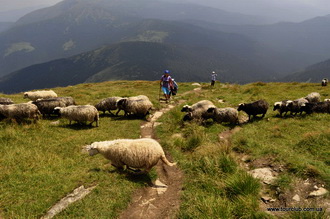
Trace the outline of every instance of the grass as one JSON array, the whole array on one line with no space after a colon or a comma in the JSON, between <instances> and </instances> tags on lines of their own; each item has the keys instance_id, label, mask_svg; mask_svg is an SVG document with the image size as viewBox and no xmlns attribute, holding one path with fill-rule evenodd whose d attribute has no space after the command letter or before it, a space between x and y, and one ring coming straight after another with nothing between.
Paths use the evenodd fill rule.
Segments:
<instances>
[{"instance_id":1,"label":"grass","mask_svg":"<svg viewBox=\"0 0 330 219\"><path fill-rule=\"evenodd\" d=\"M260 206L260 183L245 172L239 164L237 155L241 153L247 154L252 162L269 156L275 163L285 167L275 183L283 191L290 188L296 178L312 178L323 183L329 189L330 182L329 151L328 146L330 142L329 115L325 114L279 118L270 108L264 119L256 119L249 123L241 125L242 129L232 136L231 145L223 145L219 140L218 134L233 127L227 124L215 124L208 120L204 126L182 122L183 113L179 110L185 104L192 104L203 99L211 100L219 107L236 107L239 103L265 99L272 105L276 101L301 98L311 92L319 92L324 98L329 96L329 87L322 87L317 84L293 83L264 83L258 82L246 85L226 84L218 84L212 89L204 83L201 91L176 97L176 100L186 100L161 117L162 125L156 127L157 135L163 147L169 151L184 173L184 188L178 218L272 218ZM88 186L97 185L96 189L84 199L75 203L56 217L59 218L114 218L127 207L132 194L136 189L147 185L149 181L156 178L155 170L144 176L135 176L117 171L101 156L90 157L81 152L81 147L92 142L120 138L139 138L141 120L101 116L100 127L92 128L75 125L69 126L67 121L60 118L60 125L56 126L50 124L55 120L41 120L36 124L19 124L5 120L0 122L0 204L0 216L6 218L38 218L45 214L48 208L80 185ZM110 96L129 96L141 94L147 95L154 104L155 109L161 108L163 104L158 102L159 94L159 82L130 81L115 81L92 84L83 84L61 88L52 88L61 96L73 96L78 104L94 104L103 98ZM302 212L285 215L289 218L324 218L325 212ZM1 95L11 98L16 102L26 102L21 94ZM194 88L188 83L181 83L179 95Z\"/></svg>"}]
</instances>

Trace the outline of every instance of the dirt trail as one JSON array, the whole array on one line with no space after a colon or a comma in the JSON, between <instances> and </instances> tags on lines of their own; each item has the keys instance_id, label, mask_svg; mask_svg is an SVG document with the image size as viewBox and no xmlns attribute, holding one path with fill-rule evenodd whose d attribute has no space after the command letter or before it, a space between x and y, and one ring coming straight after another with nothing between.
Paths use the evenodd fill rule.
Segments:
<instances>
[{"instance_id":1,"label":"dirt trail","mask_svg":"<svg viewBox=\"0 0 330 219\"><path fill-rule=\"evenodd\" d=\"M144 218L173 218L180 206L180 201L183 178L183 172L176 166L170 167L159 161L155 168L158 176L158 178L151 186L140 189L133 195L132 202L125 211L121 214L119 218L131 218L135 219ZM142 124L141 127L141 138L156 138L154 131L155 126L162 124L156 121L165 113L175 107L175 105L170 104L154 113L149 121ZM173 162L170 155L166 154L166 157Z\"/></svg>"}]
</instances>

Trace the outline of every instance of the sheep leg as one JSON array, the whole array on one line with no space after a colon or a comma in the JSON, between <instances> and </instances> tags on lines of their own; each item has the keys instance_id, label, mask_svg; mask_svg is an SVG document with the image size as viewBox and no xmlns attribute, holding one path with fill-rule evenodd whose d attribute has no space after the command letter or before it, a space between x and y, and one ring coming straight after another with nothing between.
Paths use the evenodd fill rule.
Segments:
<instances>
[{"instance_id":1,"label":"sheep leg","mask_svg":"<svg viewBox=\"0 0 330 219\"><path fill-rule=\"evenodd\" d=\"M120 109L119 108L115 115L118 116L118 113L122 110Z\"/></svg>"}]
</instances>

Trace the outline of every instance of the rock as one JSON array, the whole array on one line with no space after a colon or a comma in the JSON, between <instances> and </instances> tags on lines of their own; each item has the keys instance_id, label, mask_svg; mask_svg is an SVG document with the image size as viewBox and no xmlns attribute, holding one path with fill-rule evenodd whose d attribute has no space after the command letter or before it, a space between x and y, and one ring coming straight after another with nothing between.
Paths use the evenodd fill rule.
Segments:
<instances>
[{"instance_id":1,"label":"rock","mask_svg":"<svg viewBox=\"0 0 330 219\"><path fill-rule=\"evenodd\" d=\"M312 192L307 196L310 198L315 197L319 197L327 194L329 191L324 188L320 188L317 190Z\"/></svg>"},{"instance_id":2,"label":"rock","mask_svg":"<svg viewBox=\"0 0 330 219\"><path fill-rule=\"evenodd\" d=\"M300 198L298 194L296 194L292 199L295 201L300 202Z\"/></svg>"},{"instance_id":3,"label":"rock","mask_svg":"<svg viewBox=\"0 0 330 219\"><path fill-rule=\"evenodd\" d=\"M274 177L270 168L259 168L248 172L255 178L262 180L263 183L268 184L272 184L276 178L277 177Z\"/></svg>"},{"instance_id":4,"label":"rock","mask_svg":"<svg viewBox=\"0 0 330 219\"><path fill-rule=\"evenodd\" d=\"M60 123L60 121L58 119L57 121L51 122L50 121L50 125L54 126L58 126Z\"/></svg>"},{"instance_id":5,"label":"rock","mask_svg":"<svg viewBox=\"0 0 330 219\"><path fill-rule=\"evenodd\" d=\"M198 83L194 83L191 85L196 86L200 86L202 85Z\"/></svg>"},{"instance_id":6,"label":"rock","mask_svg":"<svg viewBox=\"0 0 330 219\"><path fill-rule=\"evenodd\" d=\"M154 188L154 190L155 188L158 194L159 195L160 195L166 192L166 191L168 187L168 186L163 183L158 179L155 181Z\"/></svg>"}]
</instances>

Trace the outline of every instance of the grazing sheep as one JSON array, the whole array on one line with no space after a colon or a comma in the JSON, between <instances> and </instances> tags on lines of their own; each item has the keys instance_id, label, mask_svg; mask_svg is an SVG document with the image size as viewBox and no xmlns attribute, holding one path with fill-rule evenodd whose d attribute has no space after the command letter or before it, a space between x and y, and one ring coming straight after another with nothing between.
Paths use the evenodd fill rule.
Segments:
<instances>
[{"instance_id":1,"label":"grazing sheep","mask_svg":"<svg viewBox=\"0 0 330 219\"><path fill-rule=\"evenodd\" d=\"M208 113L207 110L212 107L216 108L214 104L211 101L207 100L202 100L198 102L192 105L193 106L185 105L181 110L181 112L187 112L185 116L183 117L183 121L187 121L194 120L200 122L203 120L206 120L212 117L212 113Z\"/></svg>"},{"instance_id":2,"label":"grazing sheep","mask_svg":"<svg viewBox=\"0 0 330 219\"><path fill-rule=\"evenodd\" d=\"M269 105L265 100L260 100L250 103L243 103L239 104L237 111L243 111L248 114L249 120L250 121L251 114L254 117L259 114L262 114L262 117L264 117L268 109Z\"/></svg>"},{"instance_id":3,"label":"grazing sheep","mask_svg":"<svg viewBox=\"0 0 330 219\"><path fill-rule=\"evenodd\" d=\"M282 113L286 113L283 115L286 116L286 115L289 110L288 105L287 107L287 103L290 102L288 101L293 102L289 100L284 100L280 102L275 102L274 104L273 111L277 110L279 113L280 117L282 117Z\"/></svg>"},{"instance_id":4,"label":"grazing sheep","mask_svg":"<svg viewBox=\"0 0 330 219\"><path fill-rule=\"evenodd\" d=\"M53 98L49 99L39 99L35 101L31 102L37 106L41 114L44 116L48 115L49 116L54 113L55 106L56 107L66 107L66 105L64 101L60 99L56 99Z\"/></svg>"},{"instance_id":5,"label":"grazing sheep","mask_svg":"<svg viewBox=\"0 0 330 219\"><path fill-rule=\"evenodd\" d=\"M3 105L7 105L15 103L9 98L0 98L0 104Z\"/></svg>"},{"instance_id":6,"label":"grazing sheep","mask_svg":"<svg viewBox=\"0 0 330 219\"><path fill-rule=\"evenodd\" d=\"M328 101L324 102L310 103L306 103L301 106L301 110L306 112L307 114L316 113L330 113L330 102Z\"/></svg>"},{"instance_id":7,"label":"grazing sheep","mask_svg":"<svg viewBox=\"0 0 330 219\"><path fill-rule=\"evenodd\" d=\"M330 99L324 99L324 102L330 102Z\"/></svg>"},{"instance_id":8,"label":"grazing sheep","mask_svg":"<svg viewBox=\"0 0 330 219\"><path fill-rule=\"evenodd\" d=\"M325 78L323 79L322 80L321 85L323 86L327 86L328 80L329 79Z\"/></svg>"},{"instance_id":9,"label":"grazing sheep","mask_svg":"<svg viewBox=\"0 0 330 219\"><path fill-rule=\"evenodd\" d=\"M117 116L120 110L124 110L125 114L124 115L126 116L131 114L139 116L143 116L143 117L147 115L153 106L153 105L147 96L142 95L131 97L125 98L123 98L117 101L117 104L118 110L116 114Z\"/></svg>"},{"instance_id":10,"label":"grazing sheep","mask_svg":"<svg viewBox=\"0 0 330 219\"><path fill-rule=\"evenodd\" d=\"M64 102L66 106L76 105L76 103L74 99L75 98L69 97L58 97L54 98L51 98L49 99L60 100Z\"/></svg>"},{"instance_id":11,"label":"grazing sheep","mask_svg":"<svg viewBox=\"0 0 330 219\"><path fill-rule=\"evenodd\" d=\"M12 119L20 120L23 119L34 119L34 121L38 120L41 114L38 109L36 105L29 103L23 103L19 104L1 105L0 106L0 114L7 118Z\"/></svg>"},{"instance_id":12,"label":"grazing sheep","mask_svg":"<svg viewBox=\"0 0 330 219\"><path fill-rule=\"evenodd\" d=\"M27 98L33 101L36 101L38 99L45 99L50 98L57 97L57 95L54 91L50 90L40 90L38 91L33 91L25 92L24 94L24 98Z\"/></svg>"},{"instance_id":13,"label":"grazing sheep","mask_svg":"<svg viewBox=\"0 0 330 219\"><path fill-rule=\"evenodd\" d=\"M228 122L231 124L238 124L239 120L238 119L238 110L230 107L222 108L210 107L207 111L207 112L212 114L212 116L211 118L218 123L227 122Z\"/></svg>"},{"instance_id":14,"label":"grazing sheep","mask_svg":"<svg viewBox=\"0 0 330 219\"><path fill-rule=\"evenodd\" d=\"M80 105L76 106L72 105L73 106L61 107L55 107L53 112L69 120L70 122L69 124L71 125L71 121L75 121L81 124L86 122L88 121L92 122L88 125L92 125L93 122L97 122L96 123L97 128L99 125L99 114L97 110L94 106L90 105Z\"/></svg>"},{"instance_id":15,"label":"grazing sheep","mask_svg":"<svg viewBox=\"0 0 330 219\"><path fill-rule=\"evenodd\" d=\"M99 153L103 155L106 159L110 160L112 165L117 168L123 168L125 165L128 169L132 168L145 169L145 172L149 172L153 166L157 164L160 159L167 165L172 166L176 165L176 163L170 163L167 159L163 150L160 144L156 140L147 138L143 138L141 139L120 139L109 141L94 142L90 145L87 145L86 148L90 155L92 156Z\"/></svg>"},{"instance_id":16,"label":"grazing sheep","mask_svg":"<svg viewBox=\"0 0 330 219\"><path fill-rule=\"evenodd\" d=\"M118 100L122 99L122 97L110 97L108 98L102 99L100 102L95 105L98 111L103 111L104 115L107 110L111 115L115 115L110 111L112 110L116 110L118 109L117 104Z\"/></svg>"},{"instance_id":17,"label":"grazing sheep","mask_svg":"<svg viewBox=\"0 0 330 219\"><path fill-rule=\"evenodd\" d=\"M307 99L309 103L314 103L319 102L321 101L321 97L319 93L315 92L313 92L309 94L304 98Z\"/></svg>"},{"instance_id":18,"label":"grazing sheep","mask_svg":"<svg viewBox=\"0 0 330 219\"><path fill-rule=\"evenodd\" d=\"M301 108L304 104L308 103L308 100L305 98L301 98L297 99L293 101L287 101L287 105L288 111L292 112L289 114L291 115L296 115L298 113L302 114L303 110Z\"/></svg>"}]
</instances>

